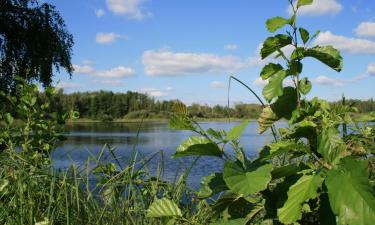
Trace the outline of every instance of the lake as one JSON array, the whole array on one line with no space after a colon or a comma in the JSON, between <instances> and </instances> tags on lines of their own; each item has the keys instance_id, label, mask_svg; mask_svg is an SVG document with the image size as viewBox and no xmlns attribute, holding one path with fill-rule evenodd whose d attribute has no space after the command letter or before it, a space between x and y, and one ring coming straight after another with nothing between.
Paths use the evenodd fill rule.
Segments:
<instances>
[{"instance_id":1,"label":"lake","mask_svg":"<svg viewBox=\"0 0 375 225\"><path fill-rule=\"evenodd\" d=\"M139 123L73 123L67 125L69 133L65 142L59 144L53 155L54 167L63 169L69 167L74 162L80 165L84 165L90 154L97 154L102 150L104 145L107 144L116 149L116 155L121 157L121 162L128 162L131 158L133 146L139 153L139 159L145 158L146 159L158 152L163 151L164 157L164 180L173 181L179 175L194 161L195 157L175 158L171 157L181 142L194 134L190 131L178 131L169 129L167 123L143 123L141 127ZM269 133L261 135L257 134L258 125L255 121L251 122L240 139L241 143L249 157L253 157L257 155L260 148L266 143L272 141L272 137ZM190 187L195 188L199 187L200 180L202 176L206 176L213 172L221 171L223 166L223 160L215 157L202 157L192 169L188 179L188 183ZM240 122L201 122L200 125L205 129L211 128L229 130ZM147 167L154 174L160 162L160 154L157 154L149 163ZM110 154L107 150L105 158L110 158ZM137 137L138 129L140 129L139 135ZM230 148L227 152L231 152Z\"/></svg>"}]
</instances>

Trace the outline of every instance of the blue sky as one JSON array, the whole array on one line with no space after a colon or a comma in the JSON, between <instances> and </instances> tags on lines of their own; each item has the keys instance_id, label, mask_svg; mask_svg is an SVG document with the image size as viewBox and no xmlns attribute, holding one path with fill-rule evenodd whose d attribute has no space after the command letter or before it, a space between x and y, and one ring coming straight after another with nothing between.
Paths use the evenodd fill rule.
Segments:
<instances>
[{"instance_id":1,"label":"blue sky","mask_svg":"<svg viewBox=\"0 0 375 225\"><path fill-rule=\"evenodd\" d=\"M275 16L289 17L287 0L265 0L261 1L239 0L184 0L167 1L155 0L47 0L57 7L65 20L69 31L73 34L75 42L72 59L75 69L72 79L64 72L56 75L55 82L68 93L78 91L111 90L116 92L137 91L146 93L158 99L180 99L186 103L225 104L227 98L228 76L233 74L261 94L263 82L258 79L261 67L266 62L259 59L259 49L262 42L269 35L265 26L266 19ZM331 44L340 49L344 58L344 69L338 73L313 60L304 60L305 65L303 75L307 75L313 83L313 88L309 96L316 96L336 100L344 94L351 98L367 99L375 97L374 91L375 75L375 0L315 0L314 4L301 11L298 23L313 33L318 29L322 31L315 42L322 45ZM256 103L256 99L240 85L233 83L230 95L232 102Z\"/></svg>"}]
</instances>

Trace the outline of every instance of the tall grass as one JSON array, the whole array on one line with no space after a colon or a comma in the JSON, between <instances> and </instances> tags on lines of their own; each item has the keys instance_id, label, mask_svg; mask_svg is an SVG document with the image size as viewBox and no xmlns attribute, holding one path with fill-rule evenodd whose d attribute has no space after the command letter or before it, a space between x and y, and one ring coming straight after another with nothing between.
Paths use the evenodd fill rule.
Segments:
<instances>
[{"instance_id":1,"label":"tall grass","mask_svg":"<svg viewBox=\"0 0 375 225\"><path fill-rule=\"evenodd\" d=\"M51 164L41 167L33 164L19 152L9 149L1 154L0 177L0 224L7 224L146 224L163 224L162 219L146 218L146 211L155 198L166 197L178 203L187 218L192 218L192 223L196 220L196 224L204 224L205 218L210 214L203 211L196 214L197 208L203 208L204 201L199 203L193 200L191 191L187 188L186 181L189 171L187 170L172 183L163 180L164 161L163 152L158 152L140 159L137 150L133 150L133 155L131 159L126 161L116 156L115 149L109 146L105 146L98 155L93 155L89 157L84 165L78 165L74 163L66 170L56 170ZM158 170L153 174L147 167L151 160L155 160L158 156Z\"/></svg>"}]
</instances>

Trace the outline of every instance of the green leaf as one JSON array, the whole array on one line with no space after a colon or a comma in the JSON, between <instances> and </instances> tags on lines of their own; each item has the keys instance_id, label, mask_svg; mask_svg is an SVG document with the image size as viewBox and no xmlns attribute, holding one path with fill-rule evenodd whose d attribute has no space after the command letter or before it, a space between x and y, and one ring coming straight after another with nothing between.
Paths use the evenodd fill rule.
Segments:
<instances>
[{"instance_id":1,"label":"green leaf","mask_svg":"<svg viewBox=\"0 0 375 225\"><path fill-rule=\"evenodd\" d=\"M0 193L5 193L2 191L6 189L5 188L9 185L9 181L5 179L1 179L3 180L0 180Z\"/></svg>"},{"instance_id":2,"label":"green leaf","mask_svg":"<svg viewBox=\"0 0 375 225\"><path fill-rule=\"evenodd\" d=\"M150 206L147 211L147 217L181 217L182 215L181 211L177 205L177 204L170 200L166 198L161 198L163 199L156 199Z\"/></svg>"},{"instance_id":3,"label":"green leaf","mask_svg":"<svg viewBox=\"0 0 375 225\"><path fill-rule=\"evenodd\" d=\"M242 225L246 224L248 220L245 218L238 218L240 219L226 220L220 222L214 223L209 224L211 225Z\"/></svg>"},{"instance_id":4,"label":"green leaf","mask_svg":"<svg viewBox=\"0 0 375 225\"><path fill-rule=\"evenodd\" d=\"M227 161L224 166L223 176L226 183L229 189L239 194L249 195L263 190L267 188L267 186L271 179L272 164L253 164L245 170L240 164L232 161Z\"/></svg>"},{"instance_id":5,"label":"green leaf","mask_svg":"<svg viewBox=\"0 0 375 225\"><path fill-rule=\"evenodd\" d=\"M271 171L272 179L277 179L294 175L301 171L309 168L308 166L303 163L299 163L297 164L290 164L273 169L272 173Z\"/></svg>"},{"instance_id":6,"label":"green leaf","mask_svg":"<svg viewBox=\"0 0 375 225\"><path fill-rule=\"evenodd\" d=\"M230 141L236 139L238 139L242 134L248 125L249 124L249 120L244 120L242 123L234 127L228 132L226 137L225 139L226 141Z\"/></svg>"},{"instance_id":7,"label":"green leaf","mask_svg":"<svg viewBox=\"0 0 375 225\"><path fill-rule=\"evenodd\" d=\"M345 149L345 145L339 134L338 130L335 128L331 127L327 129L323 129L321 133L318 136L318 151L323 157L326 162L332 164L336 164L343 155L342 153Z\"/></svg>"},{"instance_id":8,"label":"green leaf","mask_svg":"<svg viewBox=\"0 0 375 225\"><path fill-rule=\"evenodd\" d=\"M275 113L272 110L270 106L264 107L258 119L259 128L258 129L258 133L262 134L263 133L270 127L274 124L274 122L278 121L279 119Z\"/></svg>"},{"instance_id":9,"label":"green leaf","mask_svg":"<svg viewBox=\"0 0 375 225\"><path fill-rule=\"evenodd\" d=\"M288 198L282 208L278 209L278 217L281 222L285 224L290 224L295 222L300 219L301 219L302 215L302 206L307 200L316 198L318 189L321 185L324 179L318 175L303 175L295 184L291 186L288 192Z\"/></svg>"},{"instance_id":10,"label":"green leaf","mask_svg":"<svg viewBox=\"0 0 375 225\"><path fill-rule=\"evenodd\" d=\"M317 37L320 33L320 30L317 30L313 35L310 40L311 41Z\"/></svg>"},{"instance_id":11,"label":"green leaf","mask_svg":"<svg viewBox=\"0 0 375 225\"><path fill-rule=\"evenodd\" d=\"M306 44L309 39L309 32L303 28L301 27L300 26L299 30L301 38L304 44Z\"/></svg>"},{"instance_id":12,"label":"green leaf","mask_svg":"<svg viewBox=\"0 0 375 225\"><path fill-rule=\"evenodd\" d=\"M312 83L308 80L309 79L305 77L304 79L303 77L303 79L299 81L299 89L302 94L307 95L310 91L312 87Z\"/></svg>"},{"instance_id":13,"label":"green leaf","mask_svg":"<svg viewBox=\"0 0 375 225\"><path fill-rule=\"evenodd\" d=\"M168 125L170 129L181 130L193 130L195 129L194 126L191 121L188 117L183 115L175 114L176 115L172 115L171 119L169 121Z\"/></svg>"},{"instance_id":14,"label":"green leaf","mask_svg":"<svg viewBox=\"0 0 375 225\"><path fill-rule=\"evenodd\" d=\"M374 192L369 180L369 175L367 163L366 161L358 161L348 157L343 159L338 169L335 169L328 171L325 183L327 187L331 207L334 213L338 216L339 224L353 224L370 225L374 223L375 219L375 201Z\"/></svg>"},{"instance_id":15,"label":"green leaf","mask_svg":"<svg viewBox=\"0 0 375 225\"><path fill-rule=\"evenodd\" d=\"M216 143L214 143L208 139L204 137L197 136L193 136L186 139L188 140L183 141L177 149L175 155L174 153L174 157L179 157L195 155L199 155L214 156L221 157L223 153Z\"/></svg>"},{"instance_id":16,"label":"green leaf","mask_svg":"<svg viewBox=\"0 0 375 225\"><path fill-rule=\"evenodd\" d=\"M297 96L297 92L295 88L291 87L285 87L282 92L283 92L282 96L281 96L277 99L275 103L271 104L271 108L278 118L281 118L290 119L294 110L297 108L298 103Z\"/></svg>"},{"instance_id":17,"label":"green leaf","mask_svg":"<svg viewBox=\"0 0 375 225\"><path fill-rule=\"evenodd\" d=\"M261 58L263 59L270 55L276 51L292 43L292 39L290 36L282 34L279 34L273 37L269 37L265 40L261 49Z\"/></svg>"},{"instance_id":18,"label":"green leaf","mask_svg":"<svg viewBox=\"0 0 375 225\"><path fill-rule=\"evenodd\" d=\"M221 173L212 173L211 175L204 177L201 180L201 188L197 194L198 197L201 198L207 198L211 196L226 190L228 190L228 189L223 178L223 174Z\"/></svg>"},{"instance_id":19,"label":"green leaf","mask_svg":"<svg viewBox=\"0 0 375 225\"><path fill-rule=\"evenodd\" d=\"M309 5L313 3L313 0L298 0L297 7L297 9L302 6L307 5Z\"/></svg>"},{"instance_id":20,"label":"green leaf","mask_svg":"<svg viewBox=\"0 0 375 225\"><path fill-rule=\"evenodd\" d=\"M343 59L338 50L333 47L329 45L327 46L318 46L308 49L303 53L305 57L312 57L320 61L335 70L339 72L340 72L343 66Z\"/></svg>"},{"instance_id":21,"label":"green leaf","mask_svg":"<svg viewBox=\"0 0 375 225\"><path fill-rule=\"evenodd\" d=\"M263 68L260 75L263 80L265 80L269 78L275 74L283 70L283 67L279 64L270 63L263 67Z\"/></svg>"},{"instance_id":22,"label":"green leaf","mask_svg":"<svg viewBox=\"0 0 375 225\"><path fill-rule=\"evenodd\" d=\"M266 25L269 32L273 32L272 33L288 24L290 24L290 21L291 20L280 17L275 17L271 18L266 21Z\"/></svg>"},{"instance_id":23,"label":"green leaf","mask_svg":"<svg viewBox=\"0 0 375 225\"><path fill-rule=\"evenodd\" d=\"M8 126L11 126L13 123L14 119L11 115L10 113L6 113L5 116L5 121Z\"/></svg>"},{"instance_id":24,"label":"green leaf","mask_svg":"<svg viewBox=\"0 0 375 225\"><path fill-rule=\"evenodd\" d=\"M269 157L272 158L277 155L290 152L307 152L308 150L307 146L301 143L296 143L295 141L291 140L281 140L268 145L267 145L270 149L270 153Z\"/></svg>"},{"instance_id":25,"label":"green leaf","mask_svg":"<svg viewBox=\"0 0 375 225\"><path fill-rule=\"evenodd\" d=\"M263 88L263 95L265 99L269 102L270 102L275 98L282 95L283 93L283 81L286 76L286 72L283 70L280 71L272 76L269 80L268 84Z\"/></svg>"}]
</instances>

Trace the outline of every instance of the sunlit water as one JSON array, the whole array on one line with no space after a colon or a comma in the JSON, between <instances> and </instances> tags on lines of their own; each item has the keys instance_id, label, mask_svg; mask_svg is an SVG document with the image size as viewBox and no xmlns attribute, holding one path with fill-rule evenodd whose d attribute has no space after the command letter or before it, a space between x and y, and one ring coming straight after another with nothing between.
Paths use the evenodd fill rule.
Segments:
<instances>
[{"instance_id":1,"label":"sunlit water","mask_svg":"<svg viewBox=\"0 0 375 225\"><path fill-rule=\"evenodd\" d=\"M180 143L194 133L190 131L177 131L169 129L167 123L144 123L140 128L139 136L136 135L139 128L139 123L76 123L68 125L69 134L67 136L67 140L59 145L53 154L54 166L57 168L67 168L73 162L83 166L91 154L95 155L100 152L105 144L108 144L116 149L116 155L121 158L121 162L123 165L129 162L134 148L139 152L138 159L146 159L158 152L163 151L164 155L164 180L173 181L179 175L194 161L195 157L173 158L171 157ZM272 137L269 133L261 135L257 133L258 126L256 122L251 122L240 139L241 143L249 157L254 157L265 143L272 141ZM223 166L223 160L215 157L202 157L192 169L188 179L188 185L194 188L199 187L200 179L202 176L206 176L213 172L221 171ZM205 129L211 128L229 130L239 122L202 122L201 126ZM147 165L147 167L153 175L160 163L160 155L158 154ZM112 159L107 150L103 158ZM227 149L228 153L231 154L231 149ZM282 126L286 124L278 124Z\"/></svg>"}]
</instances>

